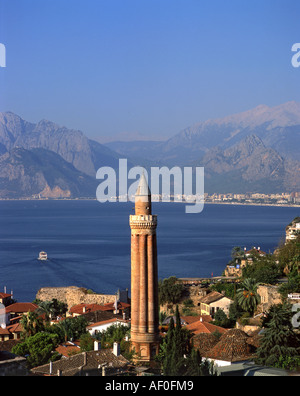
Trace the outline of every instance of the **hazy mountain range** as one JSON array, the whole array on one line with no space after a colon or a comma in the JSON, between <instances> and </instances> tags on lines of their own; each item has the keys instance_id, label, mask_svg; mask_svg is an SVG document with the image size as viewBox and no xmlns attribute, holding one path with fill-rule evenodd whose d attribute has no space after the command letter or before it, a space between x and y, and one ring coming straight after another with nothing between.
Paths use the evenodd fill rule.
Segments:
<instances>
[{"instance_id":1,"label":"hazy mountain range","mask_svg":"<svg viewBox=\"0 0 300 396\"><path fill-rule=\"evenodd\" d=\"M282 105L271 108L265 105L261 105L251 110L219 119L211 120L188 127L171 138L164 142L150 142L147 147L144 141L126 142L112 142L107 144L107 146L123 155L139 158L140 154L145 158L172 164L177 165L197 160L211 149L217 146L224 148L231 147L244 139L250 135L255 135L261 138L265 145L278 151L280 154L289 158L299 159L300 137L300 103L294 102L289 102Z\"/></svg>"},{"instance_id":2,"label":"hazy mountain range","mask_svg":"<svg viewBox=\"0 0 300 396\"><path fill-rule=\"evenodd\" d=\"M300 103L290 102L273 108L262 105L248 111L220 119L210 120L187 128L166 141L123 141L113 142L103 145L86 137L83 132L59 126L52 122L43 120L36 124L24 120L12 112L0 113L0 197L12 198L27 197L38 194L47 197L95 197L96 187L99 182L95 178L97 169L102 166L109 166L118 169L119 158L128 158L129 166L135 165L150 166L205 166L205 192L266 192L300 191L300 161L299 157L300 139Z\"/></svg>"}]
</instances>

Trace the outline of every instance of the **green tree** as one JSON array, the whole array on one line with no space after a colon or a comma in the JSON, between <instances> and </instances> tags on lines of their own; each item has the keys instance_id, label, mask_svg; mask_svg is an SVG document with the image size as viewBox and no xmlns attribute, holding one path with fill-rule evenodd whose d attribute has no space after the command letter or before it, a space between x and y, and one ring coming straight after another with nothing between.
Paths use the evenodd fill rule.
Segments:
<instances>
[{"instance_id":1,"label":"green tree","mask_svg":"<svg viewBox=\"0 0 300 396\"><path fill-rule=\"evenodd\" d=\"M241 287L237 292L237 301L240 306L244 311L249 313L253 315L257 307L260 302L260 297L257 292L257 291L259 284L254 279L248 278L242 282Z\"/></svg>"},{"instance_id":2,"label":"green tree","mask_svg":"<svg viewBox=\"0 0 300 396\"><path fill-rule=\"evenodd\" d=\"M45 330L42 318L39 316L37 312L30 312L26 315L23 315L20 321L21 324L23 329L22 334L22 338L26 338L34 335Z\"/></svg>"},{"instance_id":3,"label":"green tree","mask_svg":"<svg viewBox=\"0 0 300 396\"><path fill-rule=\"evenodd\" d=\"M46 301L36 300L35 302L38 306L37 312L39 315L43 315L45 318L46 323L49 324L50 320L59 316L64 316L68 309L68 305L56 299L52 299L51 301Z\"/></svg>"},{"instance_id":4,"label":"green tree","mask_svg":"<svg viewBox=\"0 0 300 396\"><path fill-rule=\"evenodd\" d=\"M88 323L84 317L81 316L73 318L67 318L61 321L57 324L51 326L47 328L48 333L53 333L58 335L60 342L67 342L68 340L72 340L79 339L81 335L87 333L86 327Z\"/></svg>"},{"instance_id":5,"label":"green tree","mask_svg":"<svg viewBox=\"0 0 300 396\"><path fill-rule=\"evenodd\" d=\"M282 269L289 272L298 272L300 268L300 236L298 236L297 239L289 241L289 242L279 247L277 254L277 258Z\"/></svg>"},{"instance_id":6,"label":"green tree","mask_svg":"<svg viewBox=\"0 0 300 396\"><path fill-rule=\"evenodd\" d=\"M236 322L237 320L243 316L244 312L244 311L240 306L238 303L237 298L236 296L229 308L229 318L232 322Z\"/></svg>"},{"instance_id":7,"label":"green tree","mask_svg":"<svg viewBox=\"0 0 300 396\"><path fill-rule=\"evenodd\" d=\"M172 316L170 321L168 331L166 336L161 344L159 354L156 359L158 361L162 364L163 372L164 376L175 376L198 375L209 375L211 372L211 366L205 362L203 363L199 353L195 350L191 344L191 333L181 326L181 321L178 306L176 306L175 324Z\"/></svg>"},{"instance_id":8,"label":"green tree","mask_svg":"<svg viewBox=\"0 0 300 396\"><path fill-rule=\"evenodd\" d=\"M236 294L236 290L239 286L239 284L235 283L224 283L220 282L212 285L210 287L211 290L216 291L220 293L224 293L224 295L230 299L234 299Z\"/></svg>"},{"instance_id":9,"label":"green tree","mask_svg":"<svg viewBox=\"0 0 300 396\"><path fill-rule=\"evenodd\" d=\"M161 346L160 349L159 359L161 360L164 374L168 376L171 372L172 356L173 343L174 335L174 327L175 329L173 317L171 317L169 324L168 331L166 337L165 337Z\"/></svg>"},{"instance_id":10,"label":"green tree","mask_svg":"<svg viewBox=\"0 0 300 396\"><path fill-rule=\"evenodd\" d=\"M38 305L38 308L36 312L40 315L43 315L45 318L46 323L48 323L49 324L52 317L52 302L50 301L40 301Z\"/></svg>"},{"instance_id":11,"label":"green tree","mask_svg":"<svg viewBox=\"0 0 300 396\"><path fill-rule=\"evenodd\" d=\"M167 303L170 303L175 304L179 302L182 297L183 291L183 284L175 277L173 276L168 278L163 280L164 281L159 280L158 288L159 296L159 301L160 305Z\"/></svg>"},{"instance_id":12,"label":"green tree","mask_svg":"<svg viewBox=\"0 0 300 396\"><path fill-rule=\"evenodd\" d=\"M184 375L186 370L185 369L186 361L185 357L190 351L190 334L185 331L182 328L178 305L176 307L176 315L175 313L176 320L176 324L173 332L172 347L171 358L170 375Z\"/></svg>"},{"instance_id":13,"label":"green tree","mask_svg":"<svg viewBox=\"0 0 300 396\"><path fill-rule=\"evenodd\" d=\"M214 320L212 323L217 326L219 326L225 328L229 328L234 327L235 323L235 322L228 318L224 311L221 309L219 309L214 316Z\"/></svg>"},{"instance_id":14,"label":"green tree","mask_svg":"<svg viewBox=\"0 0 300 396\"><path fill-rule=\"evenodd\" d=\"M27 338L24 342L13 347L12 352L17 355L22 356L26 356L27 362L30 368L39 366L48 363L54 355L53 352L57 346L58 340L57 335L41 332Z\"/></svg>"},{"instance_id":15,"label":"green tree","mask_svg":"<svg viewBox=\"0 0 300 396\"><path fill-rule=\"evenodd\" d=\"M186 365L186 371L185 375L188 376L209 376L214 375L214 372L213 363L208 361L207 359L203 361L199 351L200 350L192 349L190 356L188 358Z\"/></svg>"},{"instance_id":16,"label":"green tree","mask_svg":"<svg viewBox=\"0 0 300 396\"><path fill-rule=\"evenodd\" d=\"M162 325L164 321L167 317L167 313L165 312L160 311L159 314L159 324Z\"/></svg>"},{"instance_id":17,"label":"green tree","mask_svg":"<svg viewBox=\"0 0 300 396\"><path fill-rule=\"evenodd\" d=\"M90 334L88 333L84 333L86 334L82 334L80 338L80 348L82 352L86 352L91 351L94 349L94 340Z\"/></svg>"},{"instance_id":18,"label":"green tree","mask_svg":"<svg viewBox=\"0 0 300 396\"><path fill-rule=\"evenodd\" d=\"M300 274L296 273L297 274L291 273L288 277L288 282L281 285L278 290L281 295L283 299L287 299L289 293L300 293Z\"/></svg>"},{"instance_id":19,"label":"green tree","mask_svg":"<svg viewBox=\"0 0 300 396\"><path fill-rule=\"evenodd\" d=\"M260 346L257 351L257 363L269 366L286 368L286 364L290 359L290 365L298 357L299 359L300 349L300 339L299 335L295 333L292 323L293 311L292 313L291 304L286 304L273 305L269 311L263 322L264 331Z\"/></svg>"},{"instance_id":20,"label":"green tree","mask_svg":"<svg viewBox=\"0 0 300 396\"><path fill-rule=\"evenodd\" d=\"M237 259L241 259L245 257L245 253L243 249L240 247L234 247L231 252L231 256L233 260L233 261Z\"/></svg>"},{"instance_id":21,"label":"green tree","mask_svg":"<svg viewBox=\"0 0 300 396\"><path fill-rule=\"evenodd\" d=\"M51 304L51 309L53 317L64 316L68 310L68 305L65 303L56 299L52 299Z\"/></svg>"},{"instance_id":22,"label":"green tree","mask_svg":"<svg viewBox=\"0 0 300 396\"><path fill-rule=\"evenodd\" d=\"M255 257L252 265L248 265L243 268L242 277L244 279L250 278L254 279L258 283L274 284L277 280L282 274L280 267L276 262L275 256L271 255L268 255L264 257L260 257L259 255Z\"/></svg>"},{"instance_id":23,"label":"green tree","mask_svg":"<svg viewBox=\"0 0 300 396\"><path fill-rule=\"evenodd\" d=\"M101 341L101 344L102 348L112 348L114 342L117 342L121 344L124 338L127 334L129 332L129 328L127 326L117 325L111 325L113 326L109 326L106 330L96 334L95 337L97 340Z\"/></svg>"}]
</instances>

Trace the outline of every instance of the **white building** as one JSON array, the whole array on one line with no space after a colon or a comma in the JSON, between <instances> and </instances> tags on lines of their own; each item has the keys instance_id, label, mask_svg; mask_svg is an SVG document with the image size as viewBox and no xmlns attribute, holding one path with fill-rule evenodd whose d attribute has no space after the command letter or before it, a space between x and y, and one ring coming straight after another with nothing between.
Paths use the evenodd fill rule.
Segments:
<instances>
[{"instance_id":1,"label":"white building","mask_svg":"<svg viewBox=\"0 0 300 396\"><path fill-rule=\"evenodd\" d=\"M130 325L128 320L124 320L117 318L114 318L107 320L91 324L87 326L87 330L88 330L91 336L93 336L99 333L106 331L109 327L114 325L121 326L125 326L129 327L129 325Z\"/></svg>"}]
</instances>

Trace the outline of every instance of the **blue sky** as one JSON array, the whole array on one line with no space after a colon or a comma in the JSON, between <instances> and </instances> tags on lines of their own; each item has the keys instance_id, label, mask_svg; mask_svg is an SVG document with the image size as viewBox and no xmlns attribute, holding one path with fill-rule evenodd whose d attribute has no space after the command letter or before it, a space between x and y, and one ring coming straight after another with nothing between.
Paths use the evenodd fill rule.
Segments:
<instances>
[{"instance_id":1,"label":"blue sky","mask_svg":"<svg viewBox=\"0 0 300 396\"><path fill-rule=\"evenodd\" d=\"M152 139L166 138L195 123L247 110L261 104L273 106L292 100L300 101L300 70L291 67L292 45L300 41L299 21L300 9L299 0L69 0L0 0L0 42L5 44L7 52L7 68L0 68L0 111L13 111L28 121L37 122L42 119L47 119L68 127L82 130L88 136L96 139L113 138L119 134L140 134Z\"/></svg>"}]
</instances>

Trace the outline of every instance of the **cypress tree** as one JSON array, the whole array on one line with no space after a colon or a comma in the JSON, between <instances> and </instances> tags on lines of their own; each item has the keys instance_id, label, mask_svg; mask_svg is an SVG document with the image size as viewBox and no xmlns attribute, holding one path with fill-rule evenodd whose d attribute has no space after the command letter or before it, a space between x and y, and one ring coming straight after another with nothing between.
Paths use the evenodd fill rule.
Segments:
<instances>
[{"instance_id":1,"label":"cypress tree","mask_svg":"<svg viewBox=\"0 0 300 396\"><path fill-rule=\"evenodd\" d=\"M263 323L264 330L264 334L257 352L257 362L260 364L276 367L280 362L300 354L300 341L299 336L294 331L292 324L292 318L293 314L290 305L284 304L276 305L271 307L268 314Z\"/></svg>"},{"instance_id":2,"label":"cypress tree","mask_svg":"<svg viewBox=\"0 0 300 396\"><path fill-rule=\"evenodd\" d=\"M163 363L163 371L165 376L171 375L172 370L171 366L172 356L173 343L174 333L174 322L173 317L171 317L169 325L167 334L164 341L165 345L165 355Z\"/></svg>"}]
</instances>

